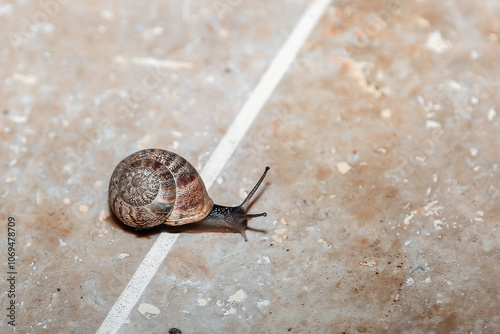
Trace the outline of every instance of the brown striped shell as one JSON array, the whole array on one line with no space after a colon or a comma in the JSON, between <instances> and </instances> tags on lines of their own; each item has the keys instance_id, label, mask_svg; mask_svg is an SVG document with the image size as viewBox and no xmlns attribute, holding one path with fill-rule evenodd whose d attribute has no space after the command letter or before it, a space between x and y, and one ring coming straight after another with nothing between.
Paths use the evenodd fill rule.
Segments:
<instances>
[{"instance_id":1,"label":"brown striped shell","mask_svg":"<svg viewBox=\"0 0 500 334\"><path fill-rule=\"evenodd\" d=\"M144 229L153 227L163 223L169 225L180 225L200 221L209 214L213 206L213 201L208 195L202 179L194 167L184 158L172 152L160 149L145 149L132 154L121 161L116 167L111 177L108 194L110 206L115 215L125 224L138 229Z\"/></svg>"}]
</instances>

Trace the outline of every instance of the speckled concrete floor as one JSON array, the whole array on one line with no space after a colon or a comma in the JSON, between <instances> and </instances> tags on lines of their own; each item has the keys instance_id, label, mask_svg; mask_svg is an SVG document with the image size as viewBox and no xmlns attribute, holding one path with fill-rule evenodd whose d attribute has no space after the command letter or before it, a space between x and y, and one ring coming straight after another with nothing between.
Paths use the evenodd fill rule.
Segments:
<instances>
[{"instance_id":1,"label":"speckled concrete floor","mask_svg":"<svg viewBox=\"0 0 500 334\"><path fill-rule=\"evenodd\" d=\"M500 4L496 1L364 1L334 1L209 192L218 204L238 204L267 164L272 168L251 212L267 211L269 216L251 221L250 225L265 232L249 231L247 244L238 234L182 233L118 333L165 333L174 326L184 333L379 333L500 333L499 228L498 200L500 185L498 158L499 98ZM220 2L198 1L104 2L28 1L0 4L1 214L2 293L0 325L2 332L15 332L7 323L7 220L14 216L17 230L16 333L95 333L159 234L133 233L111 219L107 201L107 185L115 164L129 153L147 147L170 149L180 153L201 170L263 73L306 8L308 1L224 1Z\"/></svg>"}]
</instances>

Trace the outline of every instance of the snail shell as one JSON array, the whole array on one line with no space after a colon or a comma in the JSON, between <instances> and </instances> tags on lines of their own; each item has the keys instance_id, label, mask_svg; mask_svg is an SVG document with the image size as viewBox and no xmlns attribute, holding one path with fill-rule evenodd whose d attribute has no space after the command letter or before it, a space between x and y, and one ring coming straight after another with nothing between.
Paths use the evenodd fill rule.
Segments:
<instances>
[{"instance_id":1,"label":"snail shell","mask_svg":"<svg viewBox=\"0 0 500 334\"><path fill-rule=\"evenodd\" d=\"M205 218L211 211L214 204L207 192L204 183L196 169L184 158L172 152L160 149L145 149L129 155L118 164L111 177L109 188L109 202L112 210L123 223L138 229L147 229L161 224L174 225L179 225L196 222Z\"/></svg>"}]
</instances>

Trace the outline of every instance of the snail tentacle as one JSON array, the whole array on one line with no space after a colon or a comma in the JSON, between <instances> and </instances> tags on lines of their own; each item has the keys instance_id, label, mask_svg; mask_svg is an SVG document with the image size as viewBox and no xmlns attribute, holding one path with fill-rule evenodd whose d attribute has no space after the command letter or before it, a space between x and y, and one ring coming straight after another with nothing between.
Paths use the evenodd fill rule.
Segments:
<instances>
[{"instance_id":1,"label":"snail tentacle","mask_svg":"<svg viewBox=\"0 0 500 334\"><path fill-rule=\"evenodd\" d=\"M211 227L223 229L228 232L235 232L241 234L245 241L248 241L246 234L248 219L264 216L268 216L266 212L255 214L251 214L245 213L250 203L253 196L263 181L270 167L266 167L265 171L259 180L241 204L235 207L231 207L214 204L212 210L208 216L198 223L206 228Z\"/></svg>"}]
</instances>

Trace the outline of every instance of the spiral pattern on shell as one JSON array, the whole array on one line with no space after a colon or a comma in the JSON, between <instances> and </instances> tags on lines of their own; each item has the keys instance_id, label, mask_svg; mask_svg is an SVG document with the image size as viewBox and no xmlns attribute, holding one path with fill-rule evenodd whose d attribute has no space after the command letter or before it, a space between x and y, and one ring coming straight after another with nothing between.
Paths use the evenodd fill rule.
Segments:
<instances>
[{"instance_id":1,"label":"spiral pattern on shell","mask_svg":"<svg viewBox=\"0 0 500 334\"><path fill-rule=\"evenodd\" d=\"M120 189L119 193L123 196L124 201L133 206L142 206L151 203L155 198L158 193L160 186L160 180L153 169L146 167L137 167L127 170L121 177L119 183L120 185Z\"/></svg>"},{"instance_id":2,"label":"spiral pattern on shell","mask_svg":"<svg viewBox=\"0 0 500 334\"><path fill-rule=\"evenodd\" d=\"M140 229L145 229L164 223L168 225L180 225L198 221L206 217L210 212L214 203L208 195L201 177L193 166L186 160L175 153L159 149L146 149L129 155L118 164L111 177L109 188L109 201L111 209L118 218L127 225Z\"/></svg>"}]
</instances>

